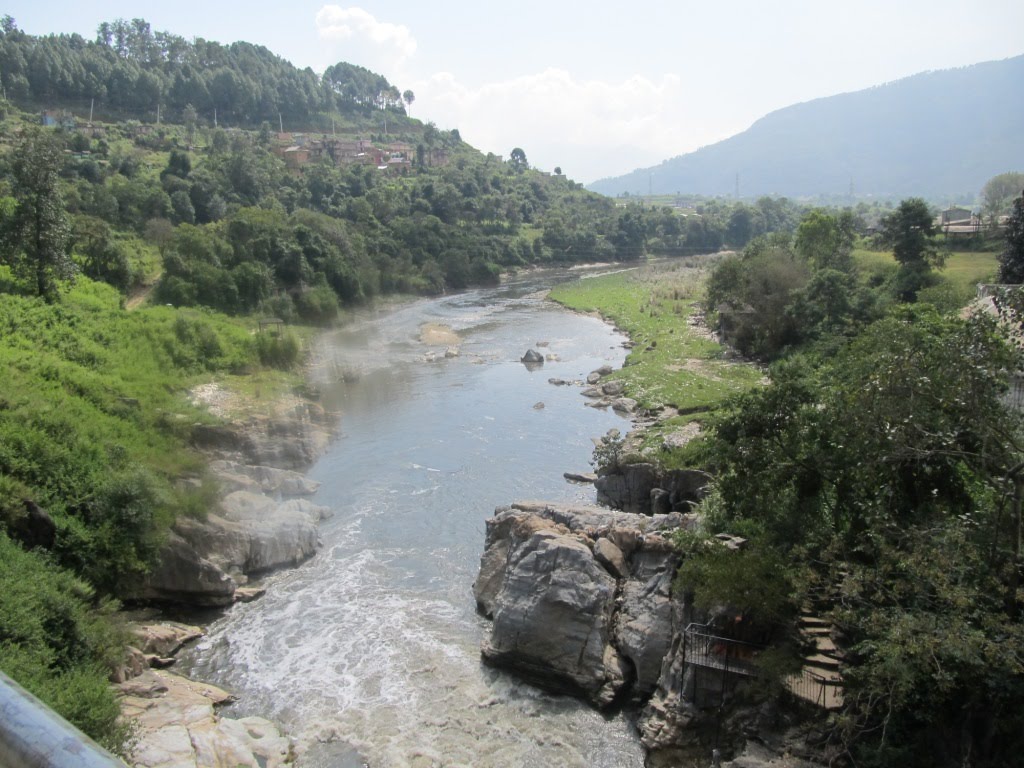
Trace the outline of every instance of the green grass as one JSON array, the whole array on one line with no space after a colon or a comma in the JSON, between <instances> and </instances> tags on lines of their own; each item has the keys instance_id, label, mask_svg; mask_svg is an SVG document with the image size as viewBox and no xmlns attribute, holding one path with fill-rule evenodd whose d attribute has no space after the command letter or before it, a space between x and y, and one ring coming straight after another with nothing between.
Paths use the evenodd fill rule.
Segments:
<instances>
[{"instance_id":1,"label":"green grass","mask_svg":"<svg viewBox=\"0 0 1024 768\"><path fill-rule=\"evenodd\" d=\"M953 251L947 257L944 265L938 272L940 278L959 291L968 290L973 294L978 283L993 282L998 271L998 254L991 252L959 252ZM896 272L897 265L891 252L856 249L853 255L857 264L865 275L890 276Z\"/></svg>"},{"instance_id":2,"label":"green grass","mask_svg":"<svg viewBox=\"0 0 1024 768\"><path fill-rule=\"evenodd\" d=\"M689 324L702 288L705 271L676 264L651 267L581 280L552 290L551 299L578 311L599 313L627 332L636 345L629 355L623 368L611 376L626 381L627 395L637 400L641 407L652 410L671 405L685 415L670 421L664 429L677 427L689 420L687 415L712 410L733 394L748 390L762 382L762 373L756 367L723 359L723 347Z\"/></svg>"},{"instance_id":3,"label":"green grass","mask_svg":"<svg viewBox=\"0 0 1024 768\"><path fill-rule=\"evenodd\" d=\"M947 259L945 264L940 273L946 280L961 288L968 289L973 293L978 283L985 283L994 282L998 273L998 254L990 252L953 252Z\"/></svg>"}]
</instances>

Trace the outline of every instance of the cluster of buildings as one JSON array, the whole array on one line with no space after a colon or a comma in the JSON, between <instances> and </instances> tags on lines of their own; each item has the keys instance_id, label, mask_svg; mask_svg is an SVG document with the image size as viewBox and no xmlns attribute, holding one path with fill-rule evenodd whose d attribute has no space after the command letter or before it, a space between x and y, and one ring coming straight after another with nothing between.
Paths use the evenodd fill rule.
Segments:
<instances>
[{"instance_id":1,"label":"cluster of buildings","mask_svg":"<svg viewBox=\"0 0 1024 768\"><path fill-rule=\"evenodd\" d=\"M401 174L411 169L416 156L416 147L404 142L393 142L379 146L367 139L345 139L324 136L314 139L299 133L277 133L277 141L272 151L283 159L287 167L293 171L299 171L308 164L330 160L335 166L359 164L375 167L379 170ZM440 149L424 150L422 161L425 165L439 167L449 164L448 150Z\"/></svg>"}]
</instances>

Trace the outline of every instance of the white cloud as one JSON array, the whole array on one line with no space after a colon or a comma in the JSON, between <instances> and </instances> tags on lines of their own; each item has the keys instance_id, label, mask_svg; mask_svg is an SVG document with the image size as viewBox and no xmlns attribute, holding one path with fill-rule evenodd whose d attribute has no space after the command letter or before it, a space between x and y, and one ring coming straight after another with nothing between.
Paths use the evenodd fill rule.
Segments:
<instances>
[{"instance_id":1,"label":"white cloud","mask_svg":"<svg viewBox=\"0 0 1024 768\"><path fill-rule=\"evenodd\" d=\"M702 121L700 135L687 112L687 96L683 81L677 75L665 75L656 81L637 75L617 82L577 79L565 70L550 68L538 73L472 87L462 84L451 73L440 73L414 84L420 116L436 121L442 128L458 127L462 136L479 149L507 156L512 147L523 147L531 164L549 171L558 165L572 178L586 182L649 165L720 138L720 134L710 135L711 126Z\"/></svg>"},{"instance_id":2,"label":"white cloud","mask_svg":"<svg viewBox=\"0 0 1024 768\"><path fill-rule=\"evenodd\" d=\"M338 5L325 5L317 13L315 19L319 36L328 42L344 43L345 60L371 68L375 65L391 72L399 69L405 60L413 55L417 48L417 43L409 28L403 25L378 20L370 13L359 7L344 8Z\"/></svg>"}]
</instances>

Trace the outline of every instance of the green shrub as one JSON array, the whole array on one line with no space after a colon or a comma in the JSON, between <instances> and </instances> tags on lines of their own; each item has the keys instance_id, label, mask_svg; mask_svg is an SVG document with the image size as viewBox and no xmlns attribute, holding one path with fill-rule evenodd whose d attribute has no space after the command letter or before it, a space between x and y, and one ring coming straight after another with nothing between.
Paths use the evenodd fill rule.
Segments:
<instances>
[{"instance_id":1,"label":"green shrub","mask_svg":"<svg viewBox=\"0 0 1024 768\"><path fill-rule=\"evenodd\" d=\"M328 286L319 285L300 294L296 300L296 306L299 316L304 320L311 323L321 325L326 324L336 319L338 315L339 307L337 296Z\"/></svg>"},{"instance_id":2,"label":"green shrub","mask_svg":"<svg viewBox=\"0 0 1024 768\"><path fill-rule=\"evenodd\" d=\"M127 637L113 620L114 603L95 600L92 588L37 554L24 552L4 534L0 532L0 668L77 727L107 748L120 753L125 752L129 728L118 721L120 707L107 681L111 667L120 660Z\"/></svg>"},{"instance_id":3,"label":"green shrub","mask_svg":"<svg viewBox=\"0 0 1024 768\"><path fill-rule=\"evenodd\" d=\"M292 369L301 358L301 342L295 334L289 331L283 331L279 333L269 332L260 333L256 337L257 352L262 365L284 370Z\"/></svg>"}]
</instances>

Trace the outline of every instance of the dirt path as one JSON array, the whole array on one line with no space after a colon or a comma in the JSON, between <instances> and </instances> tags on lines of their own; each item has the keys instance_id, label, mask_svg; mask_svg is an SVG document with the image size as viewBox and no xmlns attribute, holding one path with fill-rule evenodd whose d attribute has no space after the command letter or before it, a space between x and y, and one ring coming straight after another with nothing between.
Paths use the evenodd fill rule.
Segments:
<instances>
[{"instance_id":1,"label":"dirt path","mask_svg":"<svg viewBox=\"0 0 1024 768\"><path fill-rule=\"evenodd\" d=\"M137 308L147 300L155 288L157 283L152 283L154 284L141 286L131 295L130 295L125 303L126 310L133 310Z\"/></svg>"}]
</instances>

